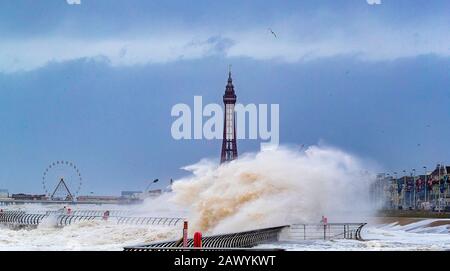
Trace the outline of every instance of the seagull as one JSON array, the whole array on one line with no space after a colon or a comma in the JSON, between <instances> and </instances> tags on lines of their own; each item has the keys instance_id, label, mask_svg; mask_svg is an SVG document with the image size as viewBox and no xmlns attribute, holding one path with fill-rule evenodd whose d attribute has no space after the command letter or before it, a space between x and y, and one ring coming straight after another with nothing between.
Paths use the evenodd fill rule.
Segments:
<instances>
[{"instance_id":1,"label":"seagull","mask_svg":"<svg viewBox=\"0 0 450 271\"><path fill-rule=\"evenodd\" d=\"M277 36L274 31L270 28L267 29L273 34L276 39L277 37Z\"/></svg>"}]
</instances>

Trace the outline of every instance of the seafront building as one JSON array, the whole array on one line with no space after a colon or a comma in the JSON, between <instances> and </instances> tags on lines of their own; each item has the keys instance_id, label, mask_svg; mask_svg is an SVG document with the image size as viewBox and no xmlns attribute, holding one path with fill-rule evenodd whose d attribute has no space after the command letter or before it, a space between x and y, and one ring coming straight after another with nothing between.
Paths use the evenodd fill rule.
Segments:
<instances>
[{"instance_id":1,"label":"seafront building","mask_svg":"<svg viewBox=\"0 0 450 271\"><path fill-rule=\"evenodd\" d=\"M450 211L450 193L449 189L450 181L450 166L438 164L433 171L415 175L415 170L408 174L404 170L400 176L397 172L391 174L387 173L378 174L376 180L371 187L371 192L372 202L380 209L414 210L445 211Z\"/></svg>"}]
</instances>

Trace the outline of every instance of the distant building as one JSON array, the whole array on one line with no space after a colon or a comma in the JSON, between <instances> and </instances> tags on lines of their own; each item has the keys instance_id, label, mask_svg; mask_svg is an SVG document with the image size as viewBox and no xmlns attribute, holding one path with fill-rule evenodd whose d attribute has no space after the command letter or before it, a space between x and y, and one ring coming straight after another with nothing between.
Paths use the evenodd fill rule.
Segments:
<instances>
[{"instance_id":1,"label":"distant building","mask_svg":"<svg viewBox=\"0 0 450 271\"><path fill-rule=\"evenodd\" d=\"M121 193L121 197L125 199L138 199L139 197L143 192L141 191L122 191Z\"/></svg>"},{"instance_id":2,"label":"distant building","mask_svg":"<svg viewBox=\"0 0 450 271\"><path fill-rule=\"evenodd\" d=\"M371 187L371 195L378 208L395 209L414 209L438 211L445 211L450 212L450 166L438 164L435 169L430 172L416 175L414 171L411 174L397 177L395 172L394 176L387 174L378 174L376 180Z\"/></svg>"},{"instance_id":3,"label":"distant building","mask_svg":"<svg viewBox=\"0 0 450 271\"><path fill-rule=\"evenodd\" d=\"M77 201L85 201L83 202L90 201L94 201L92 202L99 201L111 201L113 202L118 201L122 198L121 197L115 196L78 196L77 199Z\"/></svg>"},{"instance_id":4,"label":"distant building","mask_svg":"<svg viewBox=\"0 0 450 271\"><path fill-rule=\"evenodd\" d=\"M430 173L431 177L431 181L432 180L434 184L438 184L440 179L442 181L443 181L444 178L450 174L450 166L446 166L438 164L434 170ZM442 183L444 182L440 182Z\"/></svg>"},{"instance_id":5,"label":"distant building","mask_svg":"<svg viewBox=\"0 0 450 271\"><path fill-rule=\"evenodd\" d=\"M11 198L12 197L15 200L47 200L48 198L47 199L46 195L36 195L20 193L18 194L12 194Z\"/></svg>"},{"instance_id":6,"label":"distant building","mask_svg":"<svg viewBox=\"0 0 450 271\"><path fill-rule=\"evenodd\" d=\"M7 189L0 189L0 198L9 198L9 193Z\"/></svg>"}]
</instances>

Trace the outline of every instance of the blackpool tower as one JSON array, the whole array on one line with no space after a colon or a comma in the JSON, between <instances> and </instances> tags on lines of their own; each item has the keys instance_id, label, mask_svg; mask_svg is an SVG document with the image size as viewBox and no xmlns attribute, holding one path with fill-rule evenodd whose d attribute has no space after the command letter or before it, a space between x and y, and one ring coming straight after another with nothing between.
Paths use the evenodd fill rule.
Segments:
<instances>
[{"instance_id":1,"label":"blackpool tower","mask_svg":"<svg viewBox=\"0 0 450 271\"><path fill-rule=\"evenodd\" d=\"M238 155L237 153L236 134L235 113L235 109L236 97L233 84L232 85L231 69L229 72L228 82L226 86L225 93L223 96L223 100L225 109L224 114L224 121L223 138L221 154L221 163L227 162L236 159Z\"/></svg>"}]
</instances>

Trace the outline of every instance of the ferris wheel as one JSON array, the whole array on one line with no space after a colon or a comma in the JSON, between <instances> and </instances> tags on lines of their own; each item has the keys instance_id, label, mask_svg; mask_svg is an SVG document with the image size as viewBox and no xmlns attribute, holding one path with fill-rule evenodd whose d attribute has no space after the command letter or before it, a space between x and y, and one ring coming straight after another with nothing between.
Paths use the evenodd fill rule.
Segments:
<instances>
[{"instance_id":1,"label":"ferris wheel","mask_svg":"<svg viewBox=\"0 0 450 271\"><path fill-rule=\"evenodd\" d=\"M72 201L75 200L80 191L82 184L83 179L81 173L79 169L75 163L69 161L59 160L52 163L48 165L43 173L42 180L42 184L45 194L52 200L68 200Z\"/></svg>"}]
</instances>

